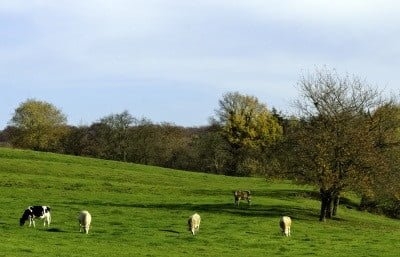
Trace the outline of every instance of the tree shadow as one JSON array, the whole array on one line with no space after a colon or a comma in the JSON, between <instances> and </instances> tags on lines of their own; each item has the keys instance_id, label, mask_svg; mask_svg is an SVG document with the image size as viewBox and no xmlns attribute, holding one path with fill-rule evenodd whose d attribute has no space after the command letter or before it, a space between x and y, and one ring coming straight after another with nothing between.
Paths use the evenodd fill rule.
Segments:
<instances>
[{"instance_id":1,"label":"tree shadow","mask_svg":"<svg viewBox=\"0 0 400 257\"><path fill-rule=\"evenodd\" d=\"M318 201L320 201L320 194L318 191L303 189L284 189L282 190L275 190L257 191L252 191L253 198L254 197L260 196L267 197L277 199L287 200L290 199L308 199ZM339 205L345 207L349 209L357 209L359 206L359 204L355 202L348 198L344 197L341 196Z\"/></svg>"},{"instance_id":2,"label":"tree shadow","mask_svg":"<svg viewBox=\"0 0 400 257\"><path fill-rule=\"evenodd\" d=\"M94 201L74 202L69 202L66 204L89 205L94 205L106 207L117 207L147 209L161 209L174 211L181 210L181 211L217 213L222 213L246 217L278 217L286 215L298 220L315 220L319 218L319 210L313 209L308 207L280 205L271 205L251 204L243 203L238 206L234 205L233 201L230 203L125 203L105 202L98 200L92 200ZM257 197L264 197L274 199L290 200L293 199L308 199L320 201L320 197L319 192L303 189L284 189L282 190L262 190L252 191L253 200L257 199ZM194 194L203 195L210 195L214 196L219 195L225 198L229 195L233 197L234 190L231 191L227 190L211 190L205 189L203 190L197 190L193 191ZM340 206L344 206L348 208L357 208L358 205L347 198L342 197L340 200Z\"/></svg>"},{"instance_id":3,"label":"tree shadow","mask_svg":"<svg viewBox=\"0 0 400 257\"><path fill-rule=\"evenodd\" d=\"M295 219L309 220L318 218L318 213L314 210L305 208L275 205L266 206L257 204L251 205L252 206L245 205L237 207L232 203L212 203L208 204L206 203L202 204L192 203L115 203L95 201L96 202L88 202L87 205L95 205L105 207L148 209L155 209L159 210L161 209L173 211L181 211L217 213L221 214L222 213L246 217L279 217L283 215L288 215Z\"/></svg>"},{"instance_id":4,"label":"tree shadow","mask_svg":"<svg viewBox=\"0 0 400 257\"><path fill-rule=\"evenodd\" d=\"M253 192L253 195L257 195L278 199L287 199L304 198L316 200L317 200L321 199L319 193L313 190L301 189L282 189L280 190L269 190L257 192Z\"/></svg>"},{"instance_id":5,"label":"tree shadow","mask_svg":"<svg viewBox=\"0 0 400 257\"><path fill-rule=\"evenodd\" d=\"M165 229L160 229L159 231L171 233L178 234L180 234L180 232L175 230Z\"/></svg>"}]
</instances>

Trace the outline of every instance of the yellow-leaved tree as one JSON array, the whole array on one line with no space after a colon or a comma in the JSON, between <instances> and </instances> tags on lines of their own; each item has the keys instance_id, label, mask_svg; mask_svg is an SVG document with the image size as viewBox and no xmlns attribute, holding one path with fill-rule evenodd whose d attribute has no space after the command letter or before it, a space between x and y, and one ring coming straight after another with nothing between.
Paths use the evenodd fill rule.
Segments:
<instances>
[{"instance_id":1,"label":"yellow-leaved tree","mask_svg":"<svg viewBox=\"0 0 400 257\"><path fill-rule=\"evenodd\" d=\"M268 147L276 141L280 139L282 135L282 129L277 120L267 108L264 104L260 103L256 97L242 94L235 92L230 92L225 94L219 102L219 108L216 112L217 116L216 123L220 125L221 129L221 133L230 146L231 160L231 164L229 168L228 174L233 175L251 175L251 173L258 172L264 168L263 158L263 154Z\"/></svg>"},{"instance_id":2,"label":"yellow-leaved tree","mask_svg":"<svg viewBox=\"0 0 400 257\"><path fill-rule=\"evenodd\" d=\"M46 102L33 99L29 99L19 105L19 106L15 111L9 125L16 127L16 132L12 136L11 141L14 146L19 147L42 151L51 151L57 148L61 138L69 131L66 122L67 120L65 115L53 105Z\"/></svg>"}]
</instances>

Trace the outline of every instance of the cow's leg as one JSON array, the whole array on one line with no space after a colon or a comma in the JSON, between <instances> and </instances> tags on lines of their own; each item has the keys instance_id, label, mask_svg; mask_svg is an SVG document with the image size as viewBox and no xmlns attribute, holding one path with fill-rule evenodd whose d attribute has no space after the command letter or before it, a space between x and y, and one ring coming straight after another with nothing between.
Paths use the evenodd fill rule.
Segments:
<instances>
[{"instance_id":1,"label":"cow's leg","mask_svg":"<svg viewBox=\"0 0 400 257\"><path fill-rule=\"evenodd\" d=\"M51 222L51 218L50 213L46 218L47 224L48 228Z\"/></svg>"}]
</instances>

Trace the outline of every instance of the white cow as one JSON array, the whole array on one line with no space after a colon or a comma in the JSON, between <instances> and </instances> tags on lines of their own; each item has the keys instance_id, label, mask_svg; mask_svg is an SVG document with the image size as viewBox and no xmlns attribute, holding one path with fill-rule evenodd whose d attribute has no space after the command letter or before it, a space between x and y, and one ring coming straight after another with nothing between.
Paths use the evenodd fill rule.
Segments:
<instances>
[{"instance_id":1,"label":"white cow","mask_svg":"<svg viewBox=\"0 0 400 257\"><path fill-rule=\"evenodd\" d=\"M88 234L90 227L92 218L90 213L88 211L84 210L79 213L78 219L80 228L80 231L81 233L83 228L84 233Z\"/></svg>"},{"instance_id":2,"label":"white cow","mask_svg":"<svg viewBox=\"0 0 400 257\"><path fill-rule=\"evenodd\" d=\"M194 234L199 231L199 230L201 219L200 215L198 213L194 213L196 214L191 215L188 220L188 230L191 231L192 235L196 235Z\"/></svg>"},{"instance_id":3,"label":"white cow","mask_svg":"<svg viewBox=\"0 0 400 257\"><path fill-rule=\"evenodd\" d=\"M282 216L279 222L280 227L282 232L285 236L290 236L290 232L292 220L291 219L289 216Z\"/></svg>"}]
</instances>

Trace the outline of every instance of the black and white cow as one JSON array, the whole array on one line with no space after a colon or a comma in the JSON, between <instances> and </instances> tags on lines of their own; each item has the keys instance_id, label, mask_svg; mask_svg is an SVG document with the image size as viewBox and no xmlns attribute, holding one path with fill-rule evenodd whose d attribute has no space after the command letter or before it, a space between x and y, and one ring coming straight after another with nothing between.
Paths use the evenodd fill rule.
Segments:
<instances>
[{"instance_id":1,"label":"black and white cow","mask_svg":"<svg viewBox=\"0 0 400 257\"><path fill-rule=\"evenodd\" d=\"M48 227L49 227L51 220L50 207L48 206L29 206L24 212L21 218L20 219L20 225L23 226L28 219L29 221L29 227L33 224L34 228L35 226L35 219L37 218L44 219L44 226L46 226L46 222Z\"/></svg>"}]
</instances>

